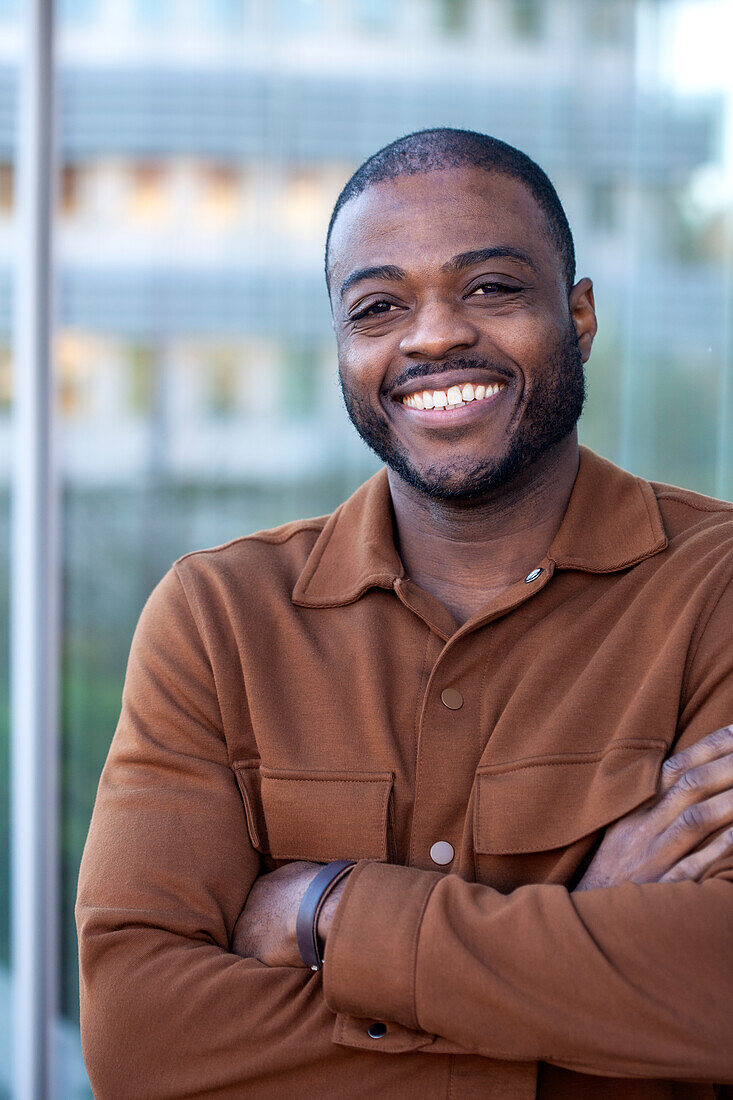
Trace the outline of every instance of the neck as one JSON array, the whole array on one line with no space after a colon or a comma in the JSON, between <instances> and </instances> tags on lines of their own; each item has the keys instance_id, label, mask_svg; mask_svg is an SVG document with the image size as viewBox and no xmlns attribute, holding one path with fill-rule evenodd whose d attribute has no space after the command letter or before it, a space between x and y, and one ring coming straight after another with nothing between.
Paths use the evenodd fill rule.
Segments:
<instances>
[{"instance_id":1,"label":"neck","mask_svg":"<svg viewBox=\"0 0 733 1100\"><path fill-rule=\"evenodd\" d=\"M509 586L524 578L544 557L562 521L579 466L577 438L575 430L511 482L491 492L478 501L462 502L436 500L410 486L390 469L388 473L395 516L397 547L407 574L417 584L440 599L460 624Z\"/></svg>"}]
</instances>

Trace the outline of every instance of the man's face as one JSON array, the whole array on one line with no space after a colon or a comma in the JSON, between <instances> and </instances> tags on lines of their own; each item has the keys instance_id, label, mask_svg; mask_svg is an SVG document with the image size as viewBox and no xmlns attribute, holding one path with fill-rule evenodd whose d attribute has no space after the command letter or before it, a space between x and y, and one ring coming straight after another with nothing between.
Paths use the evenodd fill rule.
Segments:
<instances>
[{"instance_id":1,"label":"man's face","mask_svg":"<svg viewBox=\"0 0 733 1100\"><path fill-rule=\"evenodd\" d=\"M588 356L595 327L591 283L585 279L574 288L569 303L558 252L549 235L545 216L521 181L479 169L460 168L404 177L374 185L345 205L335 224L330 248L330 283L342 389L351 420L368 445L409 484L438 499L473 499L505 484L573 430L585 398L582 363Z\"/></svg>"}]
</instances>

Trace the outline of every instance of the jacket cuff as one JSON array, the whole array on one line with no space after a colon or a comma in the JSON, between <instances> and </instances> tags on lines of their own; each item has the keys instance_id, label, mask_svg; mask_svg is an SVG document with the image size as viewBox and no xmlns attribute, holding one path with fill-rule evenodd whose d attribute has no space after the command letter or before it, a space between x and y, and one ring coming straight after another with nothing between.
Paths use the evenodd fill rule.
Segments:
<instances>
[{"instance_id":1,"label":"jacket cuff","mask_svg":"<svg viewBox=\"0 0 733 1100\"><path fill-rule=\"evenodd\" d=\"M325 1001L332 1011L358 1017L388 1020L419 1030L415 1004L415 981L417 950L422 919L431 892L443 877L440 873L400 866L362 861L351 872L335 913L326 944L323 975Z\"/></svg>"}]
</instances>

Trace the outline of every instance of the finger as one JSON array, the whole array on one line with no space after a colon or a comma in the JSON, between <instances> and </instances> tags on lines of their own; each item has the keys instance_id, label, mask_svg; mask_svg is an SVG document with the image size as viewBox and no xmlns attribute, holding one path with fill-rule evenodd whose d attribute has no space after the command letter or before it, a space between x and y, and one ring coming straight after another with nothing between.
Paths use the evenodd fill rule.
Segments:
<instances>
[{"instance_id":1,"label":"finger","mask_svg":"<svg viewBox=\"0 0 733 1100\"><path fill-rule=\"evenodd\" d=\"M676 864L657 881L663 882L699 881L706 871L719 859L733 850L733 828L729 828L703 849L688 856Z\"/></svg>"},{"instance_id":2,"label":"finger","mask_svg":"<svg viewBox=\"0 0 733 1100\"><path fill-rule=\"evenodd\" d=\"M728 725L715 731L678 753L671 756L664 762L661 773L661 789L664 794L689 770L712 761L733 752L733 725Z\"/></svg>"},{"instance_id":3,"label":"finger","mask_svg":"<svg viewBox=\"0 0 733 1100\"><path fill-rule=\"evenodd\" d=\"M686 807L657 839L655 846L673 852L674 856L671 862L675 864L688 853L692 852L699 844L717 830L733 823L733 791L728 790L713 797Z\"/></svg>"},{"instance_id":4,"label":"finger","mask_svg":"<svg viewBox=\"0 0 733 1100\"><path fill-rule=\"evenodd\" d=\"M719 793L733 789L733 753L693 768L683 773L674 785L656 805L657 819L668 825L676 818L685 807L698 803Z\"/></svg>"}]
</instances>

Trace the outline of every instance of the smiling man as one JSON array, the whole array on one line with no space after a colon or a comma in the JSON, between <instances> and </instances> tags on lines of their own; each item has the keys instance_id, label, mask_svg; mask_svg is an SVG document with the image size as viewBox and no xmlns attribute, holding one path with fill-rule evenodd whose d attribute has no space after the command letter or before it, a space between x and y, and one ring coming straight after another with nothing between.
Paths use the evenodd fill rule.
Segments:
<instances>
[{"instance_id":1,"label":"smiling man","mask_svg":"<svg viewBox=\"0 0 733 1100\"><path fill-rule=\"evenodd\" d=\"M680 489L647 483L578 446L576 430L596 323L591 280L576 280L572 237L559 199L543 171L521 152L482 134L444 129L409 135L376 154L346 183L330 223L326 262L344 400L354 426L386 466L330 516L298 521L181 558L151 594L134 637L119 722L103 772L80 873L78 898L82 1047L98 1098L247 1097L591 1098L709 1098L733 1095L733 729L733 506Z\"/></svg>"}]
</instances>

